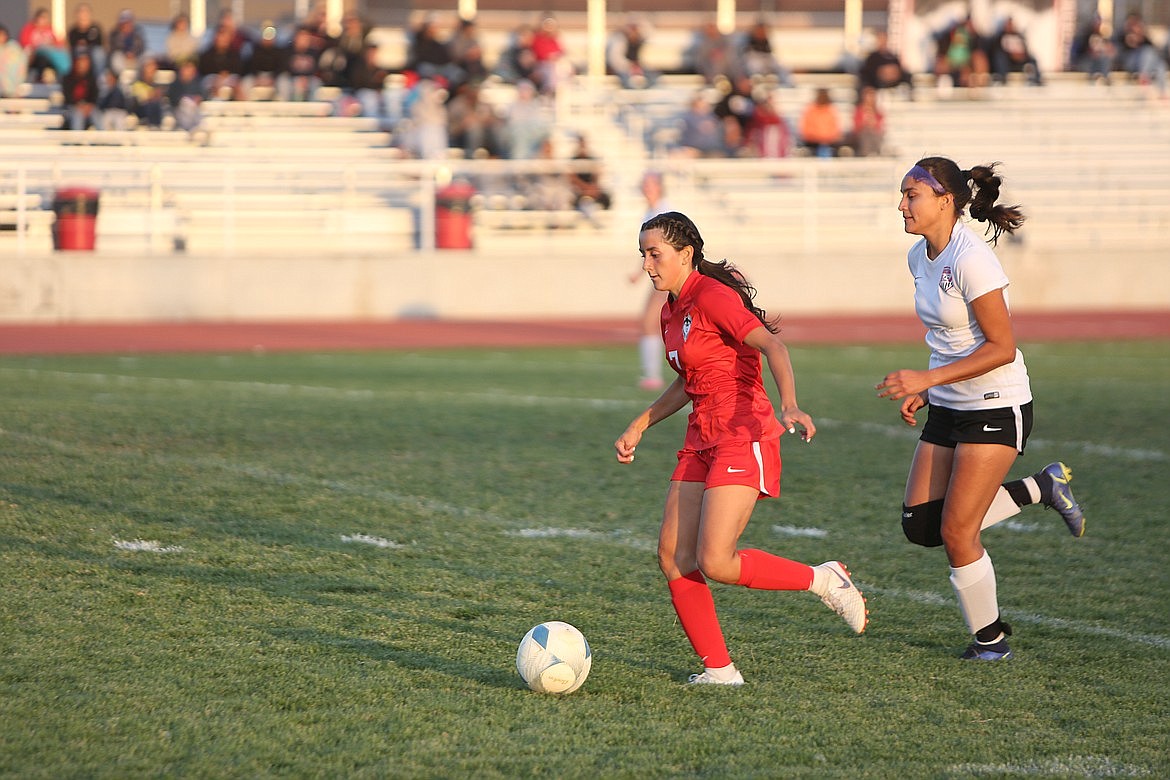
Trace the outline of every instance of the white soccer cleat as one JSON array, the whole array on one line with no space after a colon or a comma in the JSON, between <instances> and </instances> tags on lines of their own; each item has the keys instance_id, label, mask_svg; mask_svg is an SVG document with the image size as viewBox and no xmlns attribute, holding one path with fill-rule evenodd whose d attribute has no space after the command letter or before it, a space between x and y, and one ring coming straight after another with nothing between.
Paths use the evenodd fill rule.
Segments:
<instances>
[{"instance_id":1,"label":"white soccer cleat","mask_svg":"<svg viewBox=\"0 0 1170 780\"><path fill-rule=\"evenodd\" d=\"M843 618L852 630L859 634L864 632L868 622L868 612L864 596L855 586L845 565L838 561L829 561L813 567L830 573L830 584L826 593L820 596L822 602Z\"/></svg>"},{"instance_id":2,"label":"white soccer cleat","mask_svg":"<svg viewBox=\"0 0 1170 780\"><path fill-rule=\"evenodd\" d=\"M741 686L745 683L741 673L737 670L732 678L725 680L718 679L705 671L701 673L693 674L688 678L688 684L693 685L716 685Z\"/></svg>"}]
</instances>

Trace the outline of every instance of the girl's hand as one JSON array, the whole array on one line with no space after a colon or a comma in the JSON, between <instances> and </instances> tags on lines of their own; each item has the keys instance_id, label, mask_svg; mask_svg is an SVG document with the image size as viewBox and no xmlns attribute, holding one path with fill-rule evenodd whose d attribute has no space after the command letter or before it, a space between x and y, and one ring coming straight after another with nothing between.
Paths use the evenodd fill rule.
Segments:
<instances>
[{"instance_id":1,"label":"girl's hand","mask_svg":"<svg viewBox=\"0 0 1170 780\"><path fill-rule=\"evenodd\" d=\"M926 391L930 386L927 376L927 372L919 370L902 369L888 374L876 387L878 398L888 398L892 400L897 400Z\"/></svg>"},{"instance_id":2,"label":"girl's hand","mask_svg":"<svg viewBox=\"0 0 1170 780\"><path fill-rule=\"evenodd\" d=\"M800 438L806 442L811 442L816 433L816 427L810 416L796 407L793 407L782 411L779 419L786 432L793 434L797 433L796 426L800 427Z\"/></svg>"},{"instance_id":3,"label":"girl's hand","mask_svg":"<svg viewBox=\"0 0 1170 780\"><path fill-rule=\"evenodd\" d=\"M903 399L900 411L902 418L906 424L912 427L916 426L917 422L915 417L915 413L926 405L926 400L922 394L914 394Z\"/></svg>"},{"instance_id":4,"label":"girl's hand","mask_svg":"<svg viewBox=\"0 0 1170 780\"><path fill-rule=\"evenodd\" d=\"M628 428L618 439L615 443L617 462L626 464L631 463L634 459L635 449L641 438L641 432L633 428Z\"/></svg>"}]
</instances>

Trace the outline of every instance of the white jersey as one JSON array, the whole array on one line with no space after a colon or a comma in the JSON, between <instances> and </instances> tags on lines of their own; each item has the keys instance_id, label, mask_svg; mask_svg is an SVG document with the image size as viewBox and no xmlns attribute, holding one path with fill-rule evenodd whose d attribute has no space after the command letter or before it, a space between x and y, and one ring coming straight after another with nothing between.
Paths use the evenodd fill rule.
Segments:
<instances>
[{"instance_id":1,"label":"white jersey","mask_svg":"<svg viewBox=\"0 0 1170 780\"><path fill-rule=\"evenodd\" d=\"M970 308L970 302L994 290L1003 289L1006 304L1008 280L995 253L966 223L958 220L944 251L934 260L928 259L926 239L919 240L908 252L908 265L915 282L915 308L918 316L927 329L925 340L931 351L930 368L947 365L972 353L986 340ZM1017 349L1014 361L974 378L930 388L928 395L930 403L954 409L980 409L1022 405L1032 400L1028 376L1021 352Z\"/></svg>"}]
</instances>

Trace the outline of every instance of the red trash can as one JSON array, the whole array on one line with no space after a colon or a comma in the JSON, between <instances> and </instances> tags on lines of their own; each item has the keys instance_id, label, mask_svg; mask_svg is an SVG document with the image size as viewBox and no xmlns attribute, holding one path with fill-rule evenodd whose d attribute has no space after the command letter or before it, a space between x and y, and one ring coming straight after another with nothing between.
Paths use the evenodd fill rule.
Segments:
<instances>
[{"instance_id":1,"label":"red trash can","mask_svg":"<svg viewBox=\"0 0 1170 780\"><path fill-rule=\"evenodd\" d=\"M97 190L80 187L60 189L55 194L53 205L56 216L53 233L55 250L86 251L94 251L96 244L96 223L100 194Z\"/></svg>"},{"instance_id":2,"label":"red trash can","mask_svg":"<svg viewBox=\"0 0 1170 780\"><path fill-rule=\"evenodd\" d=\"M436 237L435 246L440 249L472 249L472 223L471 200L476 191L468 182L456 181L438 191L436 195L435 222Z\"/></svg>"}]
</instances>

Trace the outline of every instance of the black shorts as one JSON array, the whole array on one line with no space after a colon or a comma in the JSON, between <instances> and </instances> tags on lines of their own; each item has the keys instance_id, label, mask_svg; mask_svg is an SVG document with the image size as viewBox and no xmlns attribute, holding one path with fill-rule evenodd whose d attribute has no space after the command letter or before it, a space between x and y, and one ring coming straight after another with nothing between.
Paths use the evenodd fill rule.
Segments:
<instances>
[{"instance_id":1,"label":"black shorts","mask_svg":"<svg viewBox=\"0 0 1170 780\"><path fill-rule=\"evenodd\" d=\"M1000 444L1013 447L1022 454L1033 425L1033 413L1032 402L1019 406L972 410L957 410L932 404L928 405L928 416L920 437L922 441L940 446L952 448L961 443Z\"/></svg>"}]
</instances>

